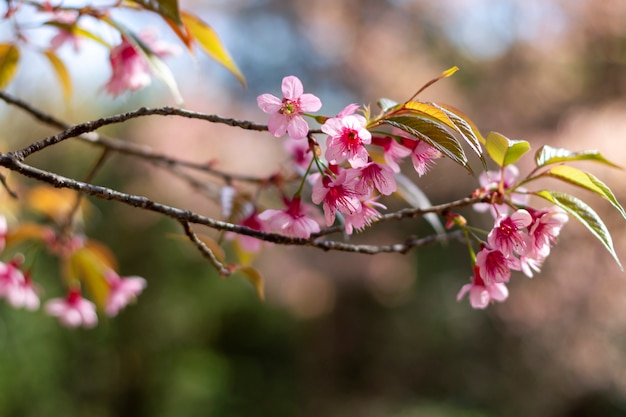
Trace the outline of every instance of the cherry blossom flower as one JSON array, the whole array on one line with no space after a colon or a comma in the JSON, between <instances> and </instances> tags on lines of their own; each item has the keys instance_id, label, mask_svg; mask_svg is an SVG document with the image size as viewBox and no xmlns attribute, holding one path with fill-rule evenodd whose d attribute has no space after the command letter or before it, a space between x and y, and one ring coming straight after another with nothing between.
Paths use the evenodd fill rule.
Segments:
<instances>
[{"instance_id":1,"label":"cherry blossom flower","mask_svg":"<svg viewBox=\"0 0 626 417\"><path fill-rule=\"evenodd\" d=\"M323 203L323 207L327 226L331 226L334 222L337 211L346 215L357 213L361 210L360 194L355 189L356 179L356 174L351 170L341 170L334 179L327 175L320 176L313 186L312 197L313 203L318 204Z\"/></svg>"},{"instance_id":2,"label":"cherry blossom flower","mask_svg":"<svg viewBox=\"0 0 626 417\"><path fill-rule=\"evenodd\" d=\"M18 268L21 263L21 259L17 258L12 261L7 263L0 262L0 297L10 298L13 292L18 291L21 284L25 279L23 272Z\"/></svg>"},{"instance_id":3,"label":"cherry blossom flower","mask_svg":"<svg viewBox=\"0 0 626 417\"><path fill-rule=\"evenodd\" d=\"M319 223L311 217L315 210L315 208L301 202L301 199L298 197L286 203L287 207L283 210L268 209L259 214L259 219L267 224L270 230L287 236L308 239L312 233L316 233L320 231Z\"/></svg>"},{"instance_id":4,"label":"cherry blossom flower","mask_svg":"<svg viewBox=\"0 0 626 417\"><path fill-rule=\"evenodd\" d=\"M482 190L489 191L494 191L498 190L502 180L502 189L505 190L512 188L515 184L516 180L519 175L519 169L513 165L508 165L502 170L482 172L478 179ZM502 214L506 215L509 211L509 206L505 204L498 204L494 205L487 203L478 203L473 206L475 211L482 212L490 210L495 219ZM515 192L510 194L511 201L514 205L523 206L527 205L529 197L525 192L525 188L516 188L520 192Z\"/></svg>"},{"instance_id":5,"label":"cherry blossom flower","mask_svg":"<svg viewBox=\"0 0 626 417\"><path fill-rule=\"evenodd\" d=\"M313 154L310 150L308 142L293 138L289 137L288 139L283 142L283 146L286 151L290 156L293 163L302 170L306 170L311 162Z\"/></svg>"},{"instance_id":6,"label":"cherry blossom flower","mask_svg":"<svg viewBox=\"0 0 626 417\"><path fill-rule=\"evenodd\" d=\"M111 50L109 59L112 70L111 77L105 86L105 90L114 97L127 90L130 91L135 91L145 87L151 84L153 74L146 59L127 39L123 37L122 42ZM180 49L176 46L162 41L156 41L156 33L153 31L144 31L138 35L143 42L151 49L153 53L160 57L178 54Z\"/></svg>"},{"instance_id":7,"label":"cherry blossom flower","mask_svg":"<svg viewBox=\"0 0 626 417\"><path fill-rule=\"evenodd\" d=\"M377 189L382 195L389 195L396 191L397 185L394 176L393 170L388 165L381 165L374 162L370 162L359 169L354 170L360 175L355 187L357 191L364 195L371 195L374 189Z\"/></svg>"},{"instance_id":8,"label":"cherry blossom flower","mask_svg":"<svg viewBox=\"0 0 626 417\"><path fill-rule=\"evenodd\" d=\"M531 257L524 255L520 255L520 262L521 270L527 277L532 278L534 274L532 272L540 272L541 266L545 259L545 257Z\"/></svg>"},{"instance_id":9,"label":"cherry blossom flower","mask_svg":"<svg viewBox=\"0 0 626 417\"><path fill-rule=\"evenodd\" d=\"M412 153L412 150L400 144L392 137L372 137L372 144L379 146L383 148L383 157L387 165L396 173L400 172L401 170L398 162Z\"/></svg>"},{"instance_id":10,"label":"cherry blossom flower","mask_svg":"<svg viewBox=\"0 0 626 417\"><path fill-rule=\"evenodd\" d=\"M322 125L321 130L325 133L329 135L325 157L332 164L338 164L347 160L353 168L361 167L367 164L369 159L369 154L364 145L371 143L371 133L365 128L366 124L366 119L360 115L351 114L342 117L330 118Z\"/></svg>"},{"instance_id":11,"label":"cherry blossom flower","mask_svg":"<svg viewBox=\"0 0 626 417\"><path fill-rule=\"evenodd\" d=\"M283 100L271 94L263 94L257 97L257 103L260 109L264 112L271 115L268 122L268 130L276 137L281 137L287 132L292 139L301 139L307 136L309 128L308 124L302 115L307 112L314 112L319 110L322 106L320 99L313 94L303 93L304 90L301 82L296 76L288 76L283 78L282 83Z\"/></svg>"},{"instance_id":12,"label":"cherry blossom flower","mask_svg":"<svg viewBox=\"0 0 626 417\"><path fill-rule=\"evenodd\" d=\"M91 328L95 326L98 321L95 304L90 301L83 298L79 290L73 288L65 298L57 298L47 301L44 307L45 311L50 315L58 318L62 325L73 328L80 327Z\"/></svg>"},{"instance_id":13,"label":"cherry blossom flower","mask_svg":"<svg viewBox=\"0 0 626 417\"><path fill-rule=\"evenodd\" d=\"M232 232L228 232L224 235L226 239L233 240L237 242L242 250L249 253L256 253L260 251L263 245L263 241L254 237ZM247 207L248 213L239 224L258 231L267 231L267 227L263 221L259 219L256 207L250 203Z\"/></svg>"},{"instance_id":14,"label":"cherry blossom flower","mask_svg":"<svg viewBox=\"0 0 626 417\"><path fill-rule=\"evenodd\" d=\"M109 292L106 303L105 312L111 317L116 316L118 312L131 302L135 300L138 295L143 291L147 284L146 280L140 276L120 277L117 273L112 270L108 270L105 274L105 278L109 286Z\"/></svg>"},{"instance_id":15,"label":"cherry blossom flower","mask_svg":"<svg viewBox=\"0 0 626 417\"><path fill-rule=\"evenodd\" d=\"M6 295L7 302L14 308L24 308L31 311L37 310L40 305L40 300L36 289L29 275L24 273L23 279L10 288Z\"/></svg>"},{"instance_id":16,"label":"cherry blossom flower","mask_svg":"<svg viewBox=\"0 0 626 417\"><path fill-rule=\"evenodd\" d=\"M431 168L434 163L434 160L442 157L441 152L423 140L417 140L407 139L403 140L403 144L411 149L411 157L414 168L420 177L424 175Z\"/></svg>"},{"instance_id":17,"label":"cherry blossom flower","mask_svg":"<svg viewBox=\"0 0 626 417\"><path fill-rule=\"evenodd\" d=\"M371 224L375 220L380 217L381 213L377 211L375 207L379 207L386 210L386 206L376 201L376 199L369 199L361 202L361 210L353 214L349 214L345 216L345 230L348 235L352 234L354 230L360 231Z\"/></svg>"},{"instance_id":18,"label":"cherry blossom flower","mask_svg":"<svg viewBox=\"0 0 626 417\"><path fill-rule=\"evenodd\" d=\"M471 283L463 285L457 296L457 301L460 301L466 293L469 293L469 300L472 307L476 309L484 309L489 305L491 301L504 302L508 297L509 293L505 283L495 283L487 284L481 277L480 272L478 267L474 267L474 275L470 278Z\"/></svg>"},{"instance_id":19,"label":"cherry blossom flower","mask_svg":"<svg viewBox=\"0 0 626 417\"><path fill-rule=\"evenodd\" d=\"M479 269L480 275L485 283L488 285L495 283L501 283L508 282L511 274L511 270L520 270L521 267L519 259L512 256L508 257L499 250L485 247L476 255L476 265Z\"/></svg>"},{"instance_id":20,"label":"cherry blossom flower","mask_svg":"<svg viewBox=\"0 0 626 417\"><path fill-rule=\"evenodd\" d=\"M514 252L518 254L522 254L526 252L527 238L526 228L531 224L532 220L530 213L527 210L521 209L509 216L501 215L497 218L494 226L488 236L488 241L490 246L500 251L506 256L512 256Z\"/></svg>"},{"instance_id":21,"label":"cherry blossom flower","mask_svg":"<svg viewBox=\"0 0 626 417\"><path fill-rule=\"evenodd\" d=\"M556 206L546 210L530 210L532 217L532 223L529 229L529 248L527 256L538 258L544 258L548 256L550 252L551 244L555 242L564 224L568 221L568 217L564 210Z\"/></svg>"}]
</instances>

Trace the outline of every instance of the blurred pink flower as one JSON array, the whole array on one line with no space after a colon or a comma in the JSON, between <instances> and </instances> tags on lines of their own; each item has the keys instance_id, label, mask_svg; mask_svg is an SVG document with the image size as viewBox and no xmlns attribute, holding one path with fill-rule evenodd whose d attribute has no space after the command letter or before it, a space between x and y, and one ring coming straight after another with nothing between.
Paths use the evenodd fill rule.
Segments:
<instances>
[{"instance_id":1,"label":"blurred pink flower","mask_svg":"<svg viewBox=\"0 0 626 417\"><path fill-rule=\"evenodd\" d=\"M472 282L463 286L457 296L457 301L460 301L466 293L469 293L469 300L472 307L476 309L484 309L489 305L492 300L500 302L505 301L509 295L507 287L504 283L498 283L486 284L481 277L478 267L474 267L474 275L470 278Z\"/></svg>"},{"instance_id":2,"label":"blurred pink flower","mask_svg":"<svg viewBox=\"0 0 626 417\"><path fill-rule=\"evenodd\" d=\"M111 95L116 96L127 90L130 91L135 91L147 86L151 83L153 75L148 62L142 53L136 50L134 46L123 36L121 44L113 48L110 53L110 62L112 70L111 77L105 86L105 90ZM156 32L150 30L141 32L138 36L157 56L163 57L179 53L179 48L175 45L156 40Z\"/></svg>"},{"instance_id":3,"label":"blurred pink flower","mask_svg":"<svg viewBox=\"0 0 626 417\"><path fill-rule=\"evenodd\" d=\"M56 51L65 44L71 44L76 54L80 51L81 38L73 32L64 27L60 27L55 35L50 40L49 49ZM55 12L53 17L56 22L67 25L74 25L77 23L77 19L79 15L77 11L64 10Z\"/></svg>"},{"instance_id":4,"label":"blurred pink flower","mask_svg":"<svg viewBox=\"0 0 626 417\"><path fill-rule=\"evenodd\" d=\"M6 297L8 303L15 308L24 308L31 311L37 310L40 305L40 300L35 287L31 279L28 274L23 274L23 279L17 283L7 292Z\"/></svg>"},{"instance_id":5,"label":"blurred pink flower","mask_svg":"<svg viewBox=\"0 0 626 417\"><path fill-rule=\"evenodd\" d=\"M120 277L117 273L112 270L108 270L105 274L105 278L109 285L109 294L106 303L105 312L111 317L116 316L118 312L131 302L135 300L138 295L143 291L147 284L146 280L144 278L136 276L126 277Z\"/></svg>"},{"instance_id":6,"label":"blurred pink flower","mask_svg":"<svg viewBox=\"0 0 626 417\"><path fill-rule=\"evenodd\" d=\"M486 191L494 191L498 189L501 180L503 191L513 187L519 175L519 169L513 165L507 165L503 170L491 171L487 171L480 174L479 179L479 183L482 189ZM474 211L483 212L490 210L495 219L500 215L506 215L509 211L509 206L505 204L495 205L487 203L478 203L473 205ZM518 188L519 193L511 193L510 197L513 204L520 206L526 206L530 197L522 192L527 191L523 188Z\"/></svg>"},{"instance_id":7,"label":"blurred pink flower","mask_svg":"<svg viewBox=\"0 0 626 417\"><path fill-rule=\"evenodd\" d=\"M258 215L259 219L267 224L271 231L282 234L286 236L308 239L312 233L316 233L320 231L319 224L310 216L316 209L301 202L300 198L295 198L287 204L287 208L280 210L268 209Z\"/></svg>"},{"instance_id":8,"label":"blurred pink flower","mask_svg":"<svg viewBox=\"0 0 626 417\"><path fill-rule=\"evenodd\" d=\"M226 239L237 241L242 250L249 253L256 253L260 251L265 241L263 241L254 237L232 232L228 232L224 235ZM258 231L267 231L267 228L264 222L259 219L256 207L251 204L246 204L245 211L246 209L247 214L239 224Z\"/></svg>"},{"instance_id":9,"label":"blurred pink flower","mask_svg":"<svg viewBox=\"0 0 626 417\"><path fill-rule=\"evenodd\" d=\"M319 110L322 106L320 99L312 94L303 94L303 86L300 80L294 76L288 76L283 78L282 83L283 100L271 94L263 94L257 97L257 103L260 109L264 112L271 115L268 122L268 129L275 137L281 137L287 132L292 139L301 139L307 136L309 128L308 124L302 115L307 112L314 112Z\"/></svg>"},{"instance_id":10,"label":"blurred pink flower","mask_svg":"<svg viewBox=\"0 0 626 417\"><path fill-rule=\"evenodd\" d=\"M57 317L62 324L68 327L75 328L81 326L87 328L94 327L98 321L95 304L83 298L79 290L71 289L66 298L57 298L47 301L44 308L47 313L53 317Z\"/></svg>"},{"instance_id":11,"label":"blurred pink flower","mask_svg":"<svg viewBox=\"0 0 626 417\"><path fill-rule=\"evenodd\" d=\"M19 290L19 286L25 279L23 272L18 268L21 263L21 259L17 258L9 263L0 262L0 297L4 297L8 299L11 293Z\"/></svg>"}]
</instances>

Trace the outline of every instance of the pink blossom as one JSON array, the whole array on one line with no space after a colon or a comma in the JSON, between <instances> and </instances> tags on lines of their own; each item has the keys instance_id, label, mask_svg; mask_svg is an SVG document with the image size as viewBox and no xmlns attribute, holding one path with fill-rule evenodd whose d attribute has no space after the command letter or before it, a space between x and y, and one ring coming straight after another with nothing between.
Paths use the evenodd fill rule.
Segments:
<instances>
[{"instance_id":1,"label":"pink blossom","mask_svg":"<svg viewBox=\"0 0 626 417\"><path fill-rule=\"evenodd\" d=\"M314 112L319 110L322 106L320 99L312 94L304 94L303 86L300 80L294 76L288 76L283 78L282 83L283 100L271 94L263 94L257 97L257 103L260 109L264 112L271 115L268 122L268 129L275 137L281 137L287 132L292 139L301 139L306 137L309 129L308 124L302 115L308 112Z\"/></svg>"},{"instance_id":2,"label":"pink blossom","mask_svg":"<svg viewBox=\"0 0 626 417\"><path fill-rule=\"evenodd\" d=\"M494 283L501 283L508 282L511 274L511 270L520 270L521 267L519 259L512 257L508 257L499 250L485 247L476 255L476 265L479 269L480 275L486 284L490 285Z\"/></svg>"},{"instance_id":3,"label":"pink blossom","mask_svg":"<svg viewBox=\"0 0 626 417\"><path fill-rule=\"evenodd\" d=\"M397 187L393 171L388 165L381 165L374 162L370 162L361 168L354 170L359 173L359 178L355 187L357 191L364 195L371 195L374 189L377 189L382 195L390 195L395 192Z\"/></svg>"},{"instance_id":4,"label":"pink blossom","mask_svg":"<svg viewBox=\"0 0 626 417\"><path fill-rule=\"evenodd\" d=\"M143 291L147 284L146 280L144 278L136 276L126 277L120 277L117 273L112 270L108 270L105 274L105 278L109 286L109 293L107 298L105 310L107 314L112 317L117 315L119 311L131 302L135 300L138 295Z\"/></svg>"},{"instance_id":5,"label":"pink blossom","mask_svg":"<svg viewBox=\"0 0 626 417\"><path fill-rule=\"evenodd\" d=\"M460 301L466 293L469 293L469 298L471 306L476 309L485 309L493 299L493 301L503 302L507 299L509 294L506 285L503 283L496 283L486 284L480 275L479 268L475 267L474 270L474 274L471 278L471 283L463 285L457 296L457 301Z\"/></svg>"},{"instance_id":6,"label":"pink blossom","mask_svg":"<svg viewBox=\"0 0 626 417\"><path fill-rule=\"evenodd\" d=\"M490 171L483 172L479 177L479 182L482 190L487 191L497 191L502 180L502 191L508 190L514 186L519 175L519 169L513 165L508 165L502 169L504 170ZM473 206L474 210L480 212L484 212L490 209L495 219L502 214L506 215L509 211L509 206L505 204L494 205L487 203L478 203ZM516 188L520 192L510 193L511 202L515 205L522 206L527 206L529 197L525 192L525 188Z\"/></svg>"},{"instance_id":7,"label":"pink blossom","mask_svg":"<svg viewBox=\"0 0 626 417\"><path fill-rule=\"evenodd\" d=\"M152 73L149 64L145 58L124 36L121 43L110 51L110 64L112 69L112 73L111 77L105 86L105 90L111 95L116 96L127 90L130 91L135 91L145 87L151 84L153 74ZM165 42L160 42L156 40L156 33L152 31L144 31L138 35L144 43L151 49L153 53L160 57L163 57L179 53L179 49L174 45L169 44Z\"/></svg>"},{"instance_id":8,"label":"pink blossom","mask_svg":"<svg viewBox=\"0 0 626 417\"><path fill-rule=\"evenodd\" d=\"M0 297L10 298L13 292L18 291L21 284L25 279L23 272L19 268L21 261L18 257L12 261L7 263L0 262Z\"/></svg>"},{"instance_id":9,"label":"pink blossom","mask_svg":"<svg viewBox=\"0 0 626 417\"><path fill-rule=\"evenodd\" d=\"M301 169L306 170L311 162L313 154L307 141L298 140L290 137L282 143L284 147L294 164Z\"/></svg>"},{"instance_id":10,"label":"pink blossom","mask_svg":"<svg viewBox=\"0 0 626 417\"><path fill-rule=\"evenodd\" d=\"M83 298L79 290L73 288L65 298L57 298L47 301L44 308L47 313L53 317L57 317L62 324L68 327L75 328L81 326L87 328L94 327L98 321L95 304Z\"/></svg>"},{"instance_id":11,"label":"pink blossom","mask_svg":"<svg viewBox=\"0 0 626 417\"><path fill-rule=\"evenodd\" d=\"M533 272L540 272L541 266L545 259L545 257L529 257L525 255L520 255L520 264L521 270L527 277L531 278L534 276Z\"/></svg>"},{"instance_id":12,"label":"pink blossom","mask_svg":"<svg viewBox=\"0 0 626 417\"><path fill-rule=\"evenodd\" d=\"M301 202L301 198L295 198L287 203L287 207L283 210L268 209L258 215L259 219L267 224L272 231L288 236L292 237L308 239L312 233L318 233L320 230L319 224L311 216L316 209Z\"/></svg>"},{"instance_id":13,"label":"pink blossom","mask_svg":"<svg viewBox=\"0 0 626 417\"><path fill-rule=\"evenodd\" d=\"M367 164L370 155L364 145L371 143L371 133L365 128L366 124L366 119L360 115L351 114L346 116L327 119L320 129L329 136L325 155L327 160L332 164L338 164L347 160L353 168L361 167Z\"/></svg>"},{"instance_id":14,"label":"pink blossom","mask_svg":"<svg viewBox=\"0 0 626 417\"><path fill-rule=\"evenodd\" d=\"M550 252L551 244L555 242L564 224L568 221L568 217L565 211L555 206L548 210L530 210L532 217L532 223L529 230L529 248L527 256L538 258L546 257Z\"/></svg>"},{"instance_id":15,"label":"pink blossom","mask_svg":"<svg viewBox=\"0 0 626 417\"><path fill-rule=\"evenodd\" d=\"M31 311L37 310L40 304L40 300L36 289L29 275L24 273L23 279L10 288L6 295L7 301L13 308L24 308Z\"/></svg>"},{"instance_id":16,"label":"pink blossom","mask_svg":"<svg viewBox=\"0 0 626 417\"><path fill-rule=\"evenodd\" d=\"M526 252L527 238L526 228L530 225L532 218L527 210L520 209L510 216L500 215L496 220L494 227L490 232L488 236L488 241L490 246L500 251L506 256L512 256L514 252L518 254L522 254Z\"/></svg>"},{"instance_id":17,"label":"pink blossom","mask_svg":"<svg viewBox=\"0 0 626 417\"><path fill-rule=\"evenodd\" d=\"M411 157L414 168L420 177L424 175L432 166L434 164L434 160L442 157L441 152L423 140L407 140L403 140L403 144L411 149Z\"/></svg>"},{"instance_id":18,"label":"pink blossom","mask_svg":"<svg viewBox=\"0 0 626 417\"><path fill-rule=\"evenodd\" d=\"M400 172L400 168L398 162L412 153L410 149L400 144L392 137L372 137L372 144L379 146L383 148L383 156L386 164L396 173Z\"/></svg>"},{"instance_id":19,"label":"pink blossom","mask_svg":"<svg viewBox=\"0 0 626 417\"><path fill-rule=\"evenodd\" d=\"M225 239L234 240L239 244L240 248L246 252L252 253L256 253L260 251L264 242L261 240L254 237L232 232L226 232ZM249 213L240 223L240 225L245 226L251 229L261 231L267 231L267 229L264 222L259 219L256 207L251 205Z\"/></svg>"},{"instance_id":20,"label":"pink blossom","mask_svg":"<svg viewBox=\"0 0 626 417\"><path fill-rule=\"evenodd\" d=\"M334 223L336 210L344 214L352 214L360 212L361 208L361 203L359 197L362 195L355 190L356 176L353 171L341 170L337 176L333 179L327 175L320 176L315 184L313 185L312 198L313 203L318 204L323 203L323 207L327 226L331 226Z\"/></svg>"},{"instance_id":21,"label":"pink blossom","mask_svg":"<svg viewBox=\"0 0 626 417\"><path fill-rule=\"evenodd\" d=\"M361 210L353 214L349 214L345 216L345 230L348 235L352 234L354 229L360 231L371 224L375 220L379 218L380 214L375 207L379 207L383 209L387 209L384 205L375 201L377 199L369 199L361 202Z\"/></svg>"}]
</instances>

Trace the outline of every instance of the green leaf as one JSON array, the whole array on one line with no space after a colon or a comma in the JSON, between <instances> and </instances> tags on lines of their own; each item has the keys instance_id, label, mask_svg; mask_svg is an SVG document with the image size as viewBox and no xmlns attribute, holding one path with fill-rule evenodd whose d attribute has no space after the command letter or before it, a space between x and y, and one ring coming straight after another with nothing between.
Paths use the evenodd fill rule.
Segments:
<instances>
[{"instance_id":1,"label":"green leaf","mask_svg":"<svg viewBox=\"0 0 626 417\"><path fill-rule=\"evenodd\" d=\"M455 125L446 114L444 111L430 103L413 101L409 101L403 105L401 112L403 113L407 112L412 115L427 118L436 122L444 124L453 130L457 129Z\"/></svg>"},{"instance_id":2,"label":"green leaf","mask_svg":"<svg viewBox=\"0 0 626 417\"><path fill-rule=\"evenodd\" d=\"M70 75L66 67L53 50L48 50L43 53L48 59L51 64L54 71L58 78L59 79L64 98L66 102L70 101L72 96L72 85Z\"/></svg>"},{"instance_id":3,"label":"green leaf","mask_svg":"<svg viewBox=\"0 0 626 417\"><path fill-rule=\"evenodd\" d=\"M152 51L150 47L143 42L138 36L130 31L123 25L107 17L102 19L121 32L121 35L133 46L136 51L142 55L148 64L153 74L164 82L174 97L175 100L178 105L182 105L184 100L183 99L175 79L172 73L165 63L161 60L159 56Z\"/></svg>"},{"instance_id":4,"label":"green leaf","mask_svg":"<svg viewBox=\"0 0 626 417\"><path fill-rule=\"evenodd\" d=\"M427 208L432 206L432 204L426 195L416 184L403 174L400 173L395 175L397 186L397 193L410 205L415 208ZM422 217L431 225L438 235L442 235L445 234L445 229L438 215L434 213L427 213Z\"/></svg>"},{"instance_id":5,"label":"green leaf","mask_svg":"<svg viewBox=\"0 0 626 417\"><path fill-rule=\"evenodd\" d=\"M381 120L381 122L398 128L426 142L463 167L473 174L471 167L469 166L467 158L458 140L449 132L439 124L427 119L418 117L402 116L397 116Z\"/></svg>"},{"instance_id":6,"label":"green leaf","mask_svg":"<svg viewBox=\"0 0 626 417\"><path fill-rule=\"evenodd\" d=\"M626 219L626 213L621 205L620 205L612 191L603 182L593 175L573 167L563 165L559 165L552 168L546 172L547 175L591 191L599 195L607 200L619 211L622 216Z\"/></svg>"},{"instance_id":7,"label":"green leaf","mask_svg":"<svg viewBox=\"0 0 626 417\"><path fill-rule=\"evenodd\" d=\"M13 78L17 70L20 56L20 51L14 44L10 44L0 44L0 88L6 87Z\"/></svg>"},{"instance_id":8,"label":"green leaf","mask_svg":"<svg viewBox=\"0 0 626 417\"><path fill-rule=\"evenodd\" d=\"M484 157L482 148L480 142L473 129L465 119L459 116L453 112L444 107L437 105L448 117L455 125L456 129L467 143L480 159L484 167L486 168L486 161Z\"/></svg>"},{"instance_id":9,"label":"green leaf","mask_svg":"<svg viewBox=\"0 0 626 417\"><path fill-rule=\"evenodd\" d=\"M519 140L512 140L497 132L491 132L487 135L486 142L486 149L491 158L500 166L503 167L514 163L522 156L530 150L530 145L527 141Z\"/></svg>"},{"instance_id":10,"label":"green leaf","mask_svg":"<svg viewBox=\"0 0 626 417\"><path fill-rule=\"evenodd\" d=\"M621 270L624 270L614 249L611 236L606 226L596 212L592 209L584 202L569 194L546 190L542 190L535 194L560 207L573 216L579 221L598 238L615 260Z\"/></svg>"},{"instance_id":11,"label":"green leaf","mask_svg":"<svg viewBox=\"0 0 626 417\"><path fill-rule=\"evenodd\" d=\"M173 21L179 25L182 25L181 17L179 9L178 0L129 0L132 2L140 5L146 9L153 11L165 18L169 19Z\"/></svg>"},{"instance_id":12,"label":"green leaf","mask_svg":"<svg viewBox=\"0 0 626 417\"><path fill-rule=\"evenodd\" d=\"M227 50L222 44L216 32L211 27L196 16L186 12L182 12L181 15L184 25L187 30L196 40L205 52L216 61L222 65L234 75L245 88L246 85L246 79L240 70L237 66Z\"/></svg>"},{"instance_id":13,"label":"green leaf","mask_svg":"<svg viewBox=\"0 0 626 417\"><path fill-rule=\"evenodd\" d=\"M555 148L544 144L535 154L535 161L538 167L540 167L551 164L565 162L586 160L596 162L616 168L622 169L621 167L609 161L596 150L586 150L578 152L574 152L563 148Z\"/></svg>"},{"instance_id":14,"label":"green leaf","mask_svg":"<svg viewBox=\"0 0 626 417\"><path fill-rule=\"evenodd\" d=\"M471 130L473 136L477 138L480 143L484 145L485 143L485 139L477 127L470 118L458 109L452 106L445 104L438 103L437 105L442 108L448 111L447 113L449 117L451 112L453 114L457 117L464 121Z\"/></svg>"}]
</instances>

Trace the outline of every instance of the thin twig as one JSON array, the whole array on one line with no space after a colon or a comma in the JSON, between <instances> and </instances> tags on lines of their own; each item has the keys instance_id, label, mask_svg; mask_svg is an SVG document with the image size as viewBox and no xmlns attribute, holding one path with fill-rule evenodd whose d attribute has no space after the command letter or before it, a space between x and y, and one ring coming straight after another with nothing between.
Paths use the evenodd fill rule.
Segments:
<instances>
[{"instance_id":1,"label":"thin twig","mask_svg":"<svg viewBox=\"0 0 626 417\"><path fill-rule=\"evenodd\" d=\"M161 214L177 220L177 221L204 225L215 230L228 231L257 238L266 241L283 245L291 245L308 246L326 250L336 250L349 252L371 254L395 252L404 253L412 248L424 245L447 240L450 236L455 237L455 233L431 236L420 239L410 240L400 244L386 245L358 245L341 242L325 240L319 240L314 236L308 239L290 237L274 233L263 232L255 229L218 220L203 216L192 211L170 206L156 202L146 197L123 193L116 190L79 181L33 167L21 161L11 153L6 154L0 154L0 165L26 176L51 185L58 188L69 188L105 200L114 200L130 206ZM458 202L452 202L438 207L443 210L465 205L465 199Z\"/></svg>"},{"instance_id":2,"label":"thin twig","mask_svg":"<svg viewBox=\"0 0 626 417\"><path fill-rule=\"evenodd\" d=\"M224 265L216 256L210 248L201 240L198 237L193 231L190 224L185 221L180 221L181 224L187 236L196 246L205 258L209 260L211 263L217 270L221 276L226 277L230 276L232 272L229 268Z\"/></svg>"},{"instance_id":3,"label":"thin twig","mask_svg":"<svg viewBox=\"0 0 626 417\"><path fill-rule=\"evenodd\" d=\"M0 172L0 182L11 198L18 199L18 197L17 193L12 190L9 186L7 182L6 177L2 174Z\"/></svg>"}]
</instances>

